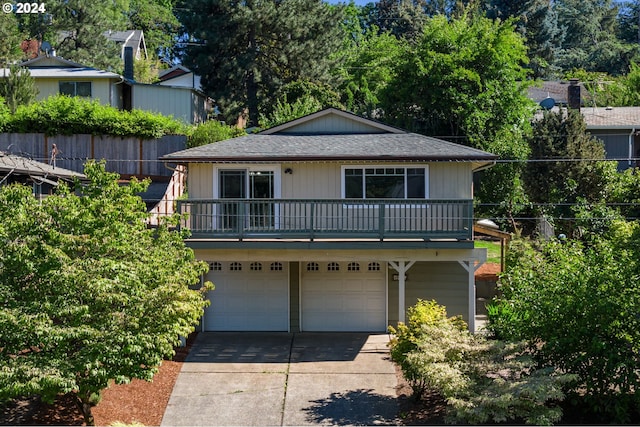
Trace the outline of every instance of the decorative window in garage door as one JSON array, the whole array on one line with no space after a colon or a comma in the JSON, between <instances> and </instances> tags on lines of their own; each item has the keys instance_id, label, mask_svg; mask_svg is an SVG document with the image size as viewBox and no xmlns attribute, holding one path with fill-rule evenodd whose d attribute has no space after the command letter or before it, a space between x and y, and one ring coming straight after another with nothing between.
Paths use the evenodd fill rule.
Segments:
<instances>
[{"instance_id":1,"label":"decorative window in garage door","mask_svg":"<svg viewBox=\"0 0 640 427\"><path fill-rule=\"evenodd\" d=\"M242 269L242 264L238 262L232 262L229 267L230 271L241 271Z\"/></svg>"},{"instance_id":2,"label":"decorative window in garage door","mask_svg":"<svg viewBox=\"0 0 640 427\"><path fill-rule=\"evenodd\" d=\"M281 271L283 270L283 266L281 262L273 262L272 264L271 262L270 269L272 271Z\"/></svg>"},{"instance_id":3,"label":"decorative window in garage door","mask_svg":"<svg viewBox=\"0 0 640 427\"><path fill-rule=\"evenodd\" d=\"M372 262L368 264L368 271L380 271L380 264L377 262Z\"/></svg>"},{"instance_id":4,"label":"decorative window in garage door","mask_svg":"<svg viewBox=\"0 0 640 427\"><path fill-rule=\"evenodd\" d=\"M208 262L210 271L222 271L222 263L218 262Z\"/></svg>"},{"instance_id":5,"label":"decorative window in garage door","mask_svg":"<svg viewBox=\"0 0 640 427\"><path fill-rule=\"evenodd\" d=\"M348 264L347 269L349 271L360 271L360 267L359 263L355 262L352 262Z\"/></svg>"},{"instance_id":6,"label":"decorative window in garage door","mask_svg":"<svg viewBox=\"0 0 640 427\"><path fill-rule=\"evenodd\" d=\"M259 262L254 262L250 264L250 270L253 271L262 271L262 264Z\"/></svg>"},{"instance_id":7,"label":"decorative window in garage door","mask_svg":"<svg viewBox=\"0 0 640 427\"><path fill-rule=\"evenodd\" d=\"M312 263L307 263L306 268L307 271L319 271L319 264L314 262L310 262Z\"/></svg>"},{"instance_id":8,"label":"decorative window in garage door","mask_svg":"<svg viewBox=\"0 0 640 427\"><path fill-rule=\"evenodd\" d=\"M327 266L327 271L338 271L340 270L340 266L339 263L335 262L329 262Z\"/></svg>"}]
</instances>

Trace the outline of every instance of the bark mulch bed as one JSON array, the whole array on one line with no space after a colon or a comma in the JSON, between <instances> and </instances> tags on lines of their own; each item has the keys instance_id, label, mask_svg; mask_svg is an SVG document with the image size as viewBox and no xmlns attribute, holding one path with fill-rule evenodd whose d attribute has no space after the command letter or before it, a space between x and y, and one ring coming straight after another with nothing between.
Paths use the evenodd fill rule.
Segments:
<instances>
[{"instance_id":1,"label":"bark mulch bed","mask_svg":"<svg viewBox=\"0 0 640 427\"><path fill-rule=\"evenodd\" d=\"M130 384L113 385L103 392L102 401L92 410L96 425L107 426L117 422L129 424L135 423L147 426L156 426L160 424L172 390L183 363L195 338L195 333L188 339L186 347L176 349L176 354L172 360L165 360L151 382L135 379ZM0 425L84 425L84 420L70 394L59 397L53 404L47 404L36 397L12 400L5 406L0 408Z\"/></svg>"}]
</instances>

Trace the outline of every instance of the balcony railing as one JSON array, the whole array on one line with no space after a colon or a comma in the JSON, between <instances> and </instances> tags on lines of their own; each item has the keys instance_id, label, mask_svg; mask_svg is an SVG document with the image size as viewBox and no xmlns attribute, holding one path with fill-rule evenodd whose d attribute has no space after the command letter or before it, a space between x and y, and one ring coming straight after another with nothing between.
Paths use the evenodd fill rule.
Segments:
<instances>
[{"instance_id":1,"label":"balcony railing","mask_svg":"<svg viewBox=\"0 0 640 427\"><path fill-rule=\"evenodd\" d=\"M177 211L186 215L180 226L190 230L194 238L269 239L303 238L311 240L325 238L372 238L381 240L395 238L444 239L472 240L473 201L467 199L459 200L371 199L332 199L328 200L278 199L220 199L216 200L178 200Z\"/></svg>"}]
</instances>

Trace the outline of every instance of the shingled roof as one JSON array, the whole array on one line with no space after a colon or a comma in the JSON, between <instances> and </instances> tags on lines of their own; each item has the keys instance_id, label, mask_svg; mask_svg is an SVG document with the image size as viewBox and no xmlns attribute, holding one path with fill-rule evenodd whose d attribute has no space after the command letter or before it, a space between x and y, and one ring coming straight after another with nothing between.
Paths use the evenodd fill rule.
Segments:
<instances>
[{"instance_id":1,"label":"shingled roof","mask_svg":"<svg viewBox=\"0 0 640 427\"><path fill-rule=\"evenodd\" d=\"M277 127L277 132L268 131L222 141L169 154L160 160L182 163L194 162L263 161L336 161L345 160L368 161L457 161L492 162L497 156L480 150L434 138L404 131L334 109L328 109L316 114ZM330 129L317 129L312 132L293 132L302 125L307 125L311 121L325 118L330 115L335 115L347 120L358 122L360 131L352 133L344 131L331 133Z\"/></svg>"}]
</instances>

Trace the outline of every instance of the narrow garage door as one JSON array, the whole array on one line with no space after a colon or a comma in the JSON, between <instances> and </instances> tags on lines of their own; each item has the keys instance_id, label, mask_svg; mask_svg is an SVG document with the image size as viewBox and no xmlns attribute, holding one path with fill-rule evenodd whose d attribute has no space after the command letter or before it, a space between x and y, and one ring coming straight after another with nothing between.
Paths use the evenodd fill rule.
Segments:
<instances>
[{"instance_id":1,"label":"narrow garage door","mask_svg":"<svg viewBox=\"0 0 640 427\"><path fill-rule=\"evenodd\" d=\"M205 310L204 321L204 331L288 331L289 322L288 299L288 263L280 262L210 262L210 271L206 278L214 283L215 289L207 295L212 304Z\"/></svg>"},{"instance_id":2,"label":"narrow garage door","mask_svg":"<svg viewBox=\"0 0 640 427\"><path fill-rule=\"evenodd\" d=\"M381 332L386 330L386 292L385 265L374 262L334 262L322 263L311 262L302 264L301 301L302 331L339 331L362 332Z\"/></svg>"}]
</instances>

